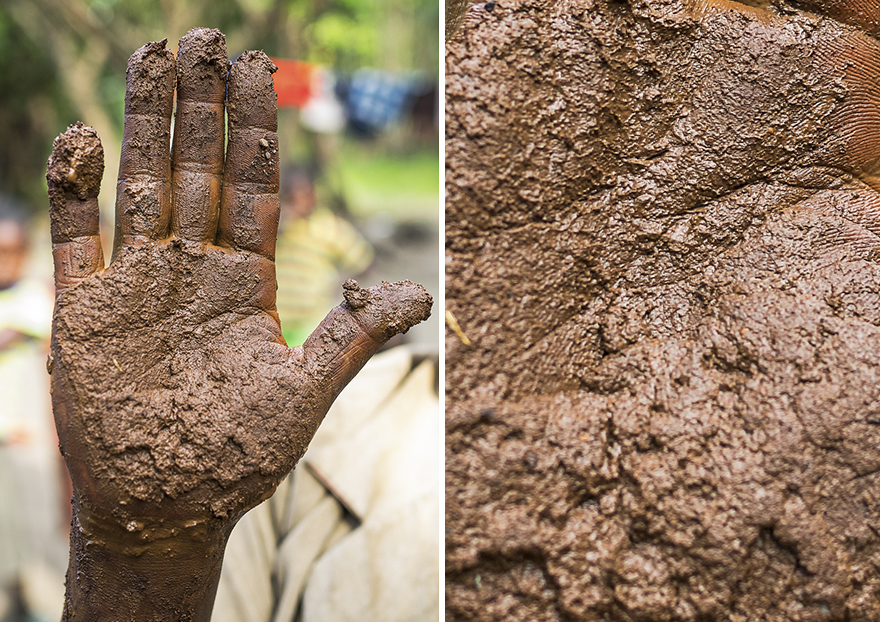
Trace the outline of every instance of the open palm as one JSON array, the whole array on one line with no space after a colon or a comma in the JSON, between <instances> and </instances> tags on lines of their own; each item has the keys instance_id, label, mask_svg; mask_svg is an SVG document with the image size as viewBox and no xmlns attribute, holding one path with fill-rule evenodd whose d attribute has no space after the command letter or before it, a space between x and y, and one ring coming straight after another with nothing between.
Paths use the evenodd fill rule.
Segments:
<instances>
[{"instance_id":1,"label":"open palm","mask_svg":"<svg viewBox=\"0 0 880 622\"><path fill-rule=\"evenodd\" d=\"M125 551L188 533L193 541L217 532L221 558L226 535L242 513L268 496L301 456L336 395L384 341L428 317L432 300L422 287L406 281L362 290L353 280L345 283L345 303L333 310L301 348L286 347L275 310L274 250L279 211L277 121L271 62L262 52L245 52L230 70L222 33L198 28L182 38L177 61L161 41L141 47L129 61L124 138L117 196L117 225L112 264L105 268L98 233L97 193L103 170L103 151L95 131L78 123L56 140L48 171L57 295L50 363L54 409L61 447L74 485L74 549L102 539ZM69 620L95 604L72 564L68 580ZM179 93L173 147L168 148L174 88ZM229 136L224 161L224 109L229 115ZM119 619L132 613L113 609Z\"/></svg>"}]
</instances>

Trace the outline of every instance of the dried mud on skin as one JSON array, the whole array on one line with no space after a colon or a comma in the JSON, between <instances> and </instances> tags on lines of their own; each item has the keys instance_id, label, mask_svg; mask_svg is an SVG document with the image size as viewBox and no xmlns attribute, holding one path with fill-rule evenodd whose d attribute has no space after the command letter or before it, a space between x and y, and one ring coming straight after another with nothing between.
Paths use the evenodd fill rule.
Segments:
<instances>
[{"instance_id":1,"label":"dried mud on skin","mask_svg":"<svg viewBox=\"0 0 880 622\"><path fill-rule=\"evenodd\" d=\"M100 244L97 196L103 169L103 150L95 130L78 122L55 140L47 171L56 289L49 371L59 445L74 484L71 548L64 619L209 620L227 536L245 512L269 496L301 457L335 398L383 343L429 317L433 300L423 287L407 280L362 288L351 279L343 287L344 302L332 310L301 347L286 347L275 307L276 282L273 258L278 216L277 116L271 75L276 69L263 52L244 52L230 69L221 32L196 28L183 37L177 61L162 41L147 44L133 54L128 65L124 134L117 197L117 231L112 262L105 268ZM174 86L179 94L175 144L169 145ZM228 103L229 139L224 161L224 100Z\"/></svg>"},{"instance_id":2,"label":"dried mud on skin","mask_svg":"<svg viewBox=\"0 0 880 622\"><path fill-rule=\"evenodd\" d=\"M786 6L784 15L734 11L697 19L675 1L506 0L479 18L471 15L446 49L447 305L473 346L447 330L446 564L448 620L721 621L880 621L880 267L875 260L880 243L880 115L880 47L863 15L827 19Z\"/></svg>"},{"instance_id":3,"label":"dried mud on skin","mask_svg":"<svg viewBox=\"0 0 880 622\"><path fill-rule=\"evenodd\" d=\"M308 367L300 364L301 349L287 349L272 315L254 309L265 309L274 292L274 280L264 278L272 268L269 260L252 253L235 253L190 242L176 240L124 250L108 270L73 289L59 300L54 326L53 377L64 361L63 379L78 378L76 386L64 385L72 400L65 410L76 414L75 441L96 469L89 475L105 498L136 506L155 505L157 517L168 516L167 502L175 500L175 511L204 512L220 517L233 516L271 494L277 482L289 472L306 449L329 404L328 395L340 390L333 382L319 382L327 361ZM420 286L407 282L362 289L350 280L343 307L365 325L381 324L386 334L376 335L377 341L406 330L429 315L432 299ZM353 338L348 333L325 336L327 355L337 355Z\"/></svg>"}]
</instances>

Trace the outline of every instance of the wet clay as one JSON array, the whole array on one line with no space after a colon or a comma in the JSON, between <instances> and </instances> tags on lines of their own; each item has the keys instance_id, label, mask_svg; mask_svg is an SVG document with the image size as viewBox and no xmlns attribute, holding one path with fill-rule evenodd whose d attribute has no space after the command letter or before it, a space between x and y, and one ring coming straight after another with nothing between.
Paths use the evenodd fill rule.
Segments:
<instances>
[{"instance_id":1,"label":"wet clay","mask_svg":"<svg viewBox=\"0 0 880 622\"><path fill-rule=\"evenodd\" d=\"M446 620L549 621L880 621L880 287L880 91L880 43L860 27L880 14L880 3L861 3L869 17L854 21L838 2L811 2L810 13L784 3L566 0L506 0L466 24L446 48L447 304L471 345L447 330Z\"/></svg>"},{"instance_id":2,"label":"wet clay","mask_svg":"<svg viewBox=\"0 0 880 622\"><path fill-rule=\"evenodd\" d=\"M407 281L362 288L352 279L345 283L343 303L332 311L301 348L286 347L275 310L274 238L277 222L277 149L265 158L264 136L276 129L271 61L261 52L245 53L230 72L231 144L223 162L223 126L198 124L196 118L217 113L217 96L225 91L225 48L219 31L195 30L182 39L179 66L159 41L136 51L129 65L120 195L123 205L112 263L105 269L99 245L97 195L103 165L101 144L93 129L77 123L55 141L48 172L57 291L50 360L53 407L61 448L74 485L74 511L64 620L209 621L227 537L243 513L269 496L299 460L337 394L385 341L429 317L432 299L422 286ZM175 75L184 104L178 113L182 134L171 154L167 124ZM246 153L261 152L257 173ZM213 186L218 192L198 195L192 188ZM214 238L218 220L228 234ZM220 192L219 166L223 166L223 197Z\"/></svg>"}]
</instances>

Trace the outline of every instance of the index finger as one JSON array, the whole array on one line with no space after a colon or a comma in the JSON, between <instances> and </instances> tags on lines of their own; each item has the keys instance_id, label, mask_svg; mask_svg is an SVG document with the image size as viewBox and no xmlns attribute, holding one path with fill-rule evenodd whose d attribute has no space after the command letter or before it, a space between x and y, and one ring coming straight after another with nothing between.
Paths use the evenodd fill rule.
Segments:
<instances>
[{"instance_id":1,"label":"index finger","mask_svg":"<svg viewBox=\"0 0 880 622\"><path fill-rule=\"evenodd\" d=\"M175 56L165 48L166 40L145 44L130 57L127 73L124 126L116 201L116 229L114 241L114 257L123 246L166 237L169 229L171 184L170 173L170 128L176 73Z\"/></svg>"}]
</instances>

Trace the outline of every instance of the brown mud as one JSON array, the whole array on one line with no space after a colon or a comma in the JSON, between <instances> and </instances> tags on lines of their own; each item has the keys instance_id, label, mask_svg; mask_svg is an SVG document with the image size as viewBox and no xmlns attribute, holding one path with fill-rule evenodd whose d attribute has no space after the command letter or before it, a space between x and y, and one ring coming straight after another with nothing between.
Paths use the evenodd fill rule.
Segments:
<instances>
[{"instance_id":1,"label":"brown mud","mask_svg":"<svg viewBox=\"0 0 880 622\"><path fill-rule=\"evenodd\" d=\"M245 52L229 72L229 97L225 105L227 63L222 33L197 28L183 37L177 62L162 42L145 45L130 58L113 261L105 268L99 247L97 194L104 162L100 141L93 130L78 123L56 139L47 172L57 288L50 361L53 407L61 449L74 483L74 509L64 620L209 620L226 540L235 523L247 510L268 497L300 458L336 396L385 341L429 317L432 298L421 286L407 281L362 289L354 280L345 283L344 302L332 311L301 348L286 347L275 310L274 246L278 215L277 125L271 63L262 52ZM179 98L177 132L172 150L168 130L175 82ZM230 140L224 160L223 105L229 106Z\"/></svg>"},{"instance_id":2,"label":"brown mud","mask_svg":"<svg viewBox=\"0 0 880 622\"><path fill-rule=\"evenodd\" d=\"M216 30L206 29L193 29L181 39L177 60L177 112L172 150L172 197L175 207L171 224L172 232L176 237L197 241L210 242L214 240L217 228L219 199L224 162L224 105L226 96L227 78L230 67L223 34ZM205 210L205 196L212 209Z\"/></svg>"},{"instance_id":3,"label":"brown mud","mask_svg":"<svg viewBox=\"0 0 880 622\"><path fill-rule=\"evenodd\" d=\"M679 2L675 0L506 0L466 23L446 48L447 304L472 346L447 330L446 619L451 620L721 621L880 621L880 265L880 43L874 37L880 3L809 2L810 13L783 2Z\"/></svg>"}]
</instances>

